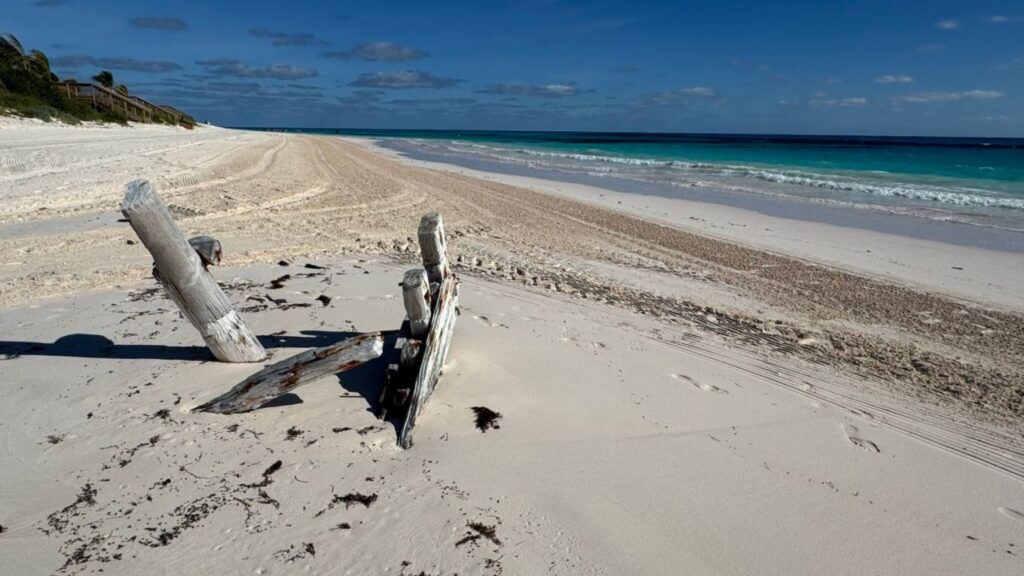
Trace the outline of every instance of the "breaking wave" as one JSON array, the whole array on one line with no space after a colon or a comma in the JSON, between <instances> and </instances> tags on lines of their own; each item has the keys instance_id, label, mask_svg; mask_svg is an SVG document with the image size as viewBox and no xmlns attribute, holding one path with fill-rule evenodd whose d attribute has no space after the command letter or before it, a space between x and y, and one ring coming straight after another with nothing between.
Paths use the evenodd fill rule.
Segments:
<instances>
[{"instance_id":1,"label":"breaking wave","mask_svg":"<svg viewBox=\"0 0 1024 576\"><path fill-rule=\"evenodd\" d=\"M564 153L533 150L524 148L506 149L472 144L472 148L485 149L494 154L501 152L536 157L566 160L587 163L603 163L639 167L672 169L703 175L716 175L755 179L775 183L795 185L884 197L910 199L966 207L998 208L1024 211L1024 198L1014 198L989 194L984 191L955 187L929 186L903 183L895 184L863 181L793 170L781 170L747 166L673 160L662 160L577 153ZM502 156L505 160L516 160L516 157Z\"/></svg>"}]
</instances>

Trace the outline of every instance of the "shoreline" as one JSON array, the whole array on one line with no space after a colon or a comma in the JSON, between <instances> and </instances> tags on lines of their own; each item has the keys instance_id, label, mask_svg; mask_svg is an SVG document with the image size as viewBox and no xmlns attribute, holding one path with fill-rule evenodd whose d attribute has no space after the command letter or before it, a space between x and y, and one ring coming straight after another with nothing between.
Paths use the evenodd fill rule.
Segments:
<instances>
[{"instance_id":1,"label":"shoreline","mask_svg":"<svg viewBox=\"0 0 1024 576\"><path fill-rule=\"evenodd\" d=\"M542 164L523 164L485 155L475 155L472 150L432 146L435 141L380 137L376 139L381 147L396 151L409 158L456 165L485 172L552 180L635 194L726 206L787 219L823 223L951 244L1024 254L1024 220L1012 217L1016 210L1000 210L963 219L972 208L938 203L885 204L885 197L872 199L867 195L842 199L829 196L828 189L810 188L816 192L810 196L776 188L772 181L760 181L737 188L722 182L703 182L684 179L680 182L650 180L614 172L591 174Z\"/></svg>"},{"instance_id":2,"label":"shoreline","mask_svg":"<svg viewBox=\"0 0 1024 576\"><path fill-rule=\"evenodd\" d=\"M966 246L828 223L775 216L729 205L618 191L580 183L477 169L456 164L416 158L378 143L378 139L342 136L342 139L370 147L377 152L410 165L437 169L567 197L712 237L884 279L919 289L931 290L1010 311L1024 310L1024 293L1017 288L1024 285L1024 254ZM980 279L974 272L985 269L986 276Z\"/></svg>"}]
</instances>

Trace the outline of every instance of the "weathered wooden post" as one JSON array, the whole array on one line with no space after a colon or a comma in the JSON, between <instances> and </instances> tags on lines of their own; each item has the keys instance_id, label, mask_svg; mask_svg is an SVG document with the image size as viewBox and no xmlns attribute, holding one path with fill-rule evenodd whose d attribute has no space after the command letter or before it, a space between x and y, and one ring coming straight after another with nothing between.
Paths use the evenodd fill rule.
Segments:
<instances>
[{"instance_id":1,"label":"weathered wooden post","mask_svg":"<svg viewBox=\"0 0 1024 576\"><path fill-rule=\"evenodd\" d=\"M425 271L413 270L407 272L403 281L403 293L409 324L409 337L402 343L397 372L389 374L389 379L399 388L391 390L391 398L403 404L408 401L406 417L397 442L403 449L412 446L412 433L418 416L437 383L446 360L457 316L458 280L449 267L442 218L437 212L423 215L418 230L418 234ZM429 296L421 289L424 272L430 283ZM424 334L417 334L424 317L428 325ZM410 390L406 387L412 374L416 374Z\"/></svg>"},{"instance_id":2,"label":"weathered wooden post","mask_svg":"<svg viewBox=\"0 0 1024 576\"><path fill-rule=\"evenodd\" d=\"M423 339L426 335L430 324L431 314L429 302L429 289L427 273L422 269L413 269L406 272L402 283L404 304L410 324L410 333L413 339Z\"/></svg>"},{"instance_id":3,"label":"weathered wooden post","mask_svg":"<svg viewBox=\"0 0 1024 576\"><path fill-rule=\"evenodd\" d=\"M266 358L266 351L233 308L229 300L206 269L196 249L191 246L175 223L166 205L147 180L136 180L127 184L122 212L154 259L154 275L183 313L201 334L206 344L217 359L226 362L256 362ZM203 241L201 247L213 249L213 244ZM219 242L215 246L218 261L220 256Z\"/></svg>"},{"instance_id":4,"label":"weathered wooden post","mask_svg":"<svg viewBox=\"0 0 1024 576\"><path fill-rule=\"evenodd\" d=\"M418 238L421 250L423 264L431 284L440 284L442 280L449 272L442 216L436 212L432 212L423 216L418 228Z\"/></svg>"}]
</instances>

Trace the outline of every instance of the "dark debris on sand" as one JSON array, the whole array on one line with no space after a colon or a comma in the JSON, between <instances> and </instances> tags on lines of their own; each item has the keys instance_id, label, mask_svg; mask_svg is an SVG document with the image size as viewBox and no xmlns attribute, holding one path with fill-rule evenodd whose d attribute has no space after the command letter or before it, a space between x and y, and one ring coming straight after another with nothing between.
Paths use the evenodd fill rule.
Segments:
<instances>
[{"instance_id":1,"label":"dark debris on sand","mask_svg":"<svg viewBox=\"0 0 1024 576\"><path fill-rule=\"evenodd\" d=\"M357 504L361 504L368 509L379 497L376 493L370 494L366 494L351 492L343 496L334 495L326 507L315 514L314 518L322 516L325 513L333 509L340 504L344 504L346 509Z\"/></svg>"},{"instance_id":2,"label":"dark debris on sand","mask_svg":"<svg viewBox=\"0 0 1024 576\"><path fill-rule=\"evenodd\" d=\"M485 432L490 429L500 429L498 422L502 417L501 414L483 406L477 406L471 408L475 415L475 425L478 430Z\"/></svg>"},{"instance_id":3,"label":"dark debris on sand","mask_svg":"<svg viewBox=\"0 0 1024 576\"><path fill-rule=\"evenodd\" d=\"M458 547L464 544L475 542L483 538L485 538L500 547L501 542L496 534L496 526L489 526L479 522L468 522L466 526L470 529L463 538L456 542L455 546Z\"/></svg>"}]
</instances>

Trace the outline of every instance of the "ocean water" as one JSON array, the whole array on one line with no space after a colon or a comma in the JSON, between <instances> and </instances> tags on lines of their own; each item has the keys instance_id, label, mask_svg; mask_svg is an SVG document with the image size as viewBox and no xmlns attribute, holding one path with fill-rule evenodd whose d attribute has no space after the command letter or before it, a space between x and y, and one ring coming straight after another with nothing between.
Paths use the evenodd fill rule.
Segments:
<instances>
[{"instance_id":1,"label":"ocean water","mask_svg":"<svg viewBox=\"0 0 1024 576\"><path fill-rule=\"evenodd\" d=\"M447 162L488 170L556 178L594 184L619 190L733 204L755 209L770 205L772 213L786 215L786 205L796 217L827 208L833 216L848 214L851 220L897 215L912 228L923 228L928 221L950 224L943 229L943 239L960 234L970 243L997 248L1024 248L1024 139L861 137L615 133L451 131L311 130L305 132L371 137L383 145L413 157Z\"/></svg>"}]
</instances>

